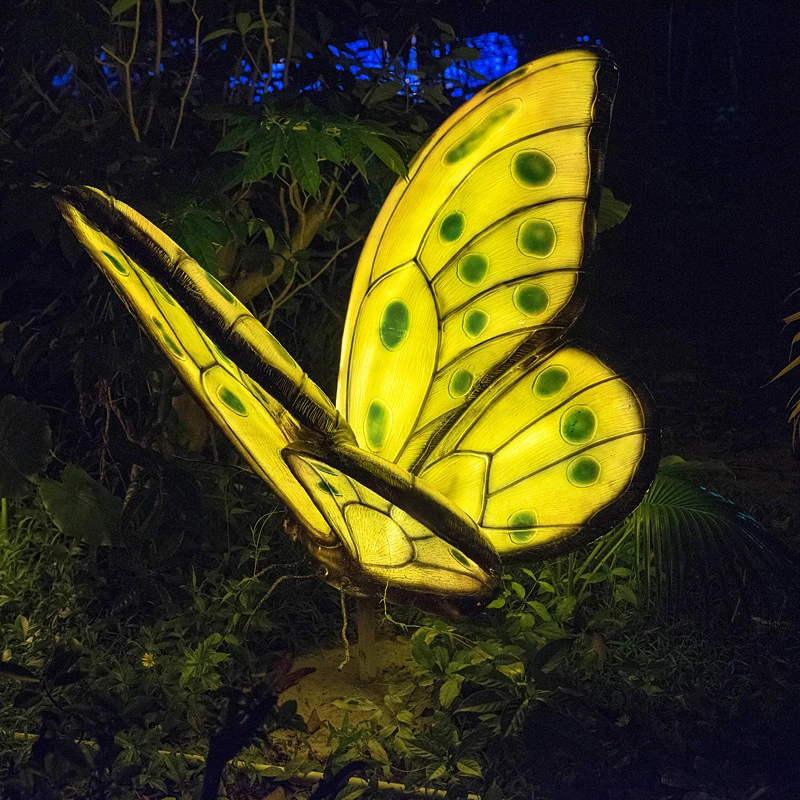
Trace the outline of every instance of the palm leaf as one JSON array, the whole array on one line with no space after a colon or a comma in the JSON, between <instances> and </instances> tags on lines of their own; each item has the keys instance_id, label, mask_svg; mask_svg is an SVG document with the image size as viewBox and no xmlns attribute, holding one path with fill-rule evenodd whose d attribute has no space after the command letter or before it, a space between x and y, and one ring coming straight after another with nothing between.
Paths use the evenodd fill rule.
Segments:
<instances>
[{"instance_id":1,"label":"palm leaf","mask_svg":"<svg viewBox=\"0 0 800 800\"><path fill-rule=\"evenodd\" d=\"M800 596L800 558L781 543L757 520L717 493L683 479L679 475L696 473L695 465L665 459L653 483L641 503L626 520L617 526L597 544L582 570L586 574L596 563L607 562L612 553L617 564L628 554L631 568L636 572L642 598L657 607L671 612L698 604L707 609L719 605L732 620L741 608L750 615L763 605L769 614L773 612L775 602L789 594Z\"/></svg>"}]
</instances>

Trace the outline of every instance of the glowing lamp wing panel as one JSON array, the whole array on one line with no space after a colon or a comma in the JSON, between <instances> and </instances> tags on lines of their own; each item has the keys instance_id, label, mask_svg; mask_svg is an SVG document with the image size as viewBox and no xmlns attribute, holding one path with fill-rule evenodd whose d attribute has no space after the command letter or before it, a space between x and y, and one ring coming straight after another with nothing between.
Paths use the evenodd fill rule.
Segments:
<instances>
[{"instance_id":1,"label":"glowing lamp wing panel","mask_svg":"<svg viewBox=\"0 0 800 800\"><path fill-rule=\"evenodd\" d=\"M337 404L352 425L360 446L369 447L370 420L379 417L391 426L378 453L413 470L429 445L498 373L530 350L553 341L572 323L583 302L577 290L593 243L601 156L616 76L614 64L600 54L580 49L548 57L520 69L483 90L451 116L412 162L408 179L397 181L366 242L356 273L343 340ZM395 313L404 302L404 336L393 355L387 355L380 322ZM402 347L412 353L419 368L397 371ZM378 289L403 279L410 285L407 296ZM393 375L383 383L370 372L384 366ZM370 387L365 389L363 364L367 363Z\"/></svg>"},{"instance_id":2,"label":"glowing lamp wing panel","mask_svg":"<svg viewBox=\"0 0 800 800\"><path fill-rule=\"evenodd\" d=\"M548 353L528 356L488 387L448 430L423 463L419 476L453 499L470 486L470 508L481 529L501 555L520 555L532 552L553 553L567 550L604 532L604 527L623 518L632 510L653 476L657 435L648 405L640 397L633 379L617 373L592 353L573 346L562 346Z\"/></svg>"}]
</instances>

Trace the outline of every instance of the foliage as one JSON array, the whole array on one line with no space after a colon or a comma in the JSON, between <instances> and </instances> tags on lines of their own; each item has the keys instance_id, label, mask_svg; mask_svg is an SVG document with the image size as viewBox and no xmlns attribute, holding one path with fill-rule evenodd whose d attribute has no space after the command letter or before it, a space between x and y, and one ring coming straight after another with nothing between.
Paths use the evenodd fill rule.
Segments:
<instances>
[{"instance_id":1,"label":"foliage","mask_svg":"<svg viewBox=\"0 0 800 800\"><path fill-rule=\"evenodd\" d=\"M790 409L788 419L792 426L792 443L796 449L800 435L800 388L792 394L788 404ZM792 357L788 364L782 369L778 373L772 380L778 380L787 374L800 364L800 356ZM800 320L800 312L796 312L784 318L784 324L789 325ZM792 350L800 339L800 333L796 333L793 337L791 342Z\"/></svg>"},{"instance_id":2,"label":"foliage","mask_svg":"<svg viewBox=\"0 0 800 800\"><path fill-rule=\"evenodd\" d=\"M202 752L218 731L232 731L269 693L270 684L285 686L290 667L277 656L295 645L287 638L307 634L313 642L333 634L330 616L338 607L337 599L320 587L304 594L308 603L287 605L286 581L269 594L270 569L263 570L263 557L269 548L274 570L286 570L299 555L275 532L275 547L265 541L264 523L236 498L243 487L216 493L208 475L202 475L205 525L173 551L188 569L181 570L137 539L105 545L61 531L50 523L42 501L12 502L8 538L0 550L2 639L4 644L0 666L0 731L25 732L29 740L14 743L15 764L8 763L0 780L19 791L60 792L59 797L85 797L100 786L105 791L130 791L135 787L179 791L196 783L199 769L167 751ZM271 705L266 720L270 725L295 724L292 711Z\"/></svg>"}]
</instances>

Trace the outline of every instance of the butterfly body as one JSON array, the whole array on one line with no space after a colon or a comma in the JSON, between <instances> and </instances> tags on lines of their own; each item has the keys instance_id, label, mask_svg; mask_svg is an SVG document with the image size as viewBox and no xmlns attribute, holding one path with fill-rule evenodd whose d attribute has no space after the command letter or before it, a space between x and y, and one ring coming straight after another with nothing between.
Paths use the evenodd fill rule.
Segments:
<instances>
[{"instance_id":1,"label":"butterfly body","mask_svg":"<svg viewBox=\"0 0 800 800\"><path fill-rule=\"evenodd\" d=\"M353 593L385 597L451 614L486 601L498 587L502 556L560 552L597 535L631 510L653 477L655 436L648 406L632 380L617 373L589 351L562 341L583 304L582 281L593 245L602 155L616 72L606 55L579 49L535 61L483 90L454 114L423 149L390 194L368 238L356 272L344 334L336 405L235 297L166 236L129 207L92 188L67 188L58 201L67 221L190 390L291 510L290 531L321 566L325 579Z\"/></svg>"}]
</instances>

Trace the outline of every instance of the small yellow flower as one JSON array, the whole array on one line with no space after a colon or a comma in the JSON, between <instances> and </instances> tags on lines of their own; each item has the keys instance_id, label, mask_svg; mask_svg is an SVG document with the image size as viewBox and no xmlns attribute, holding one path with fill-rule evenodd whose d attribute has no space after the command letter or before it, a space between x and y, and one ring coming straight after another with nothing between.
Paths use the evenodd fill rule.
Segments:
<instances>
[{"instance_id":1,"label":"small yellow flower","mask_svg":"<svg viewBox=\"0 0 800 800\"><path fill-rule=\"evenodd\" d=\"M154 654L147 652L142 655L142 665L146 668L153 668L155 661Z\"/></svg>"}]
</instances>

